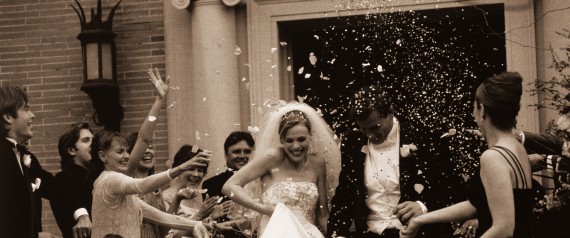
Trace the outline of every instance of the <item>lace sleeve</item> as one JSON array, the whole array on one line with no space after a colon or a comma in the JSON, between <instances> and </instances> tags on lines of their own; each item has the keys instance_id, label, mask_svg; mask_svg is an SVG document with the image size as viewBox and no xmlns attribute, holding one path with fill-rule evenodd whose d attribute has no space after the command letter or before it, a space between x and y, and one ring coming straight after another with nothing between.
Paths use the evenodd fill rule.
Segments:
<instances>
[{"instance_id":1,"label":"lace sleeve","mask_svg":"<svg viewBox=\"0 0 570 238\"><path fill-rule=\"evenodd\" d=\"M127 195L138 194L142 194L152 192L158 189L170 181L169 177L166 174L166 172L158 173L142 179L137 178L133 178L118 172L113 172L107 176L109 176L105 186L105 189L108 194L112 196Z\"/></svg>"}]
</instances>

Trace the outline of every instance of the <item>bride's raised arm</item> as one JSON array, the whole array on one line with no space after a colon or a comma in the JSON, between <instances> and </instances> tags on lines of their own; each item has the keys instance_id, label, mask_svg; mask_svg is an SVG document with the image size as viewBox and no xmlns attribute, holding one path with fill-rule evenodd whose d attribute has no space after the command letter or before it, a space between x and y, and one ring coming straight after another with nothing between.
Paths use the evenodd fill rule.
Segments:
<instances>
[{"instance_id":1,"label":"bride's raised arm","mask_svg":"<svg viewBox=\"0 0 570 238\"><path fill-rule=\"evenodd\" d=\"M259 179L264 175L270 172L271 168L275 167L279 160L279 149L273 148L266 151L260 151L260 154L255 156L251 161L232 176L224 185L221 191L233 201L238 204L265 215L271 216L275 208L274 206L263 204L259 201L256 201L244 188L245 185L257 179Z\"/></svg>"}]
</instances>

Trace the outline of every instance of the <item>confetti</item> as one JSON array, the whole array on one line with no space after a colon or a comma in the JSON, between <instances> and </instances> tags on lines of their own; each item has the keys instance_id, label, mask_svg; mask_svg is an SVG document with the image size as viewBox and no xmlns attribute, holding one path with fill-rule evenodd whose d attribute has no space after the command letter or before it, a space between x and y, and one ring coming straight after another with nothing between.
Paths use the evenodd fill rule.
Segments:
<instances>
[{"instance_id":1,"label":"confetti","mask_svg":"<svg viewBox=\"0 0 570 238\"><path fill-rule=\"evenodd\" d=\"M236 46L234 53L236 56L240 55L242 52L241 48L238 46Z\"/></svg>"}]
</instances>

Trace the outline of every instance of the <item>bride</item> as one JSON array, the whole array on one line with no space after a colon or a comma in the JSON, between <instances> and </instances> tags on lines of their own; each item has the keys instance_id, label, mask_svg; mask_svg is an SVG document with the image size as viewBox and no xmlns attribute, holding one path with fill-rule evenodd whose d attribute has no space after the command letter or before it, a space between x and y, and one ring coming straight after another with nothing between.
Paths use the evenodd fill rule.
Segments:
<instances>
[{"instance_id":1,"label":"bride","mask_svg":"<svg viewBox=\"0 0 570 238\"><path fill-rule=\"evenodd\" d=\"M269 112L264 114L259 134L256 140L256 155L248 164L233 175L225 184L222 191L236 203L260 213L261 217L259 224L259 237L273 237L282 230L288 233L279 235L291 237L290 231L297 230L301 237L324 237L329 212L330 200L338 183L338 176L340 169L340 152L338 139L327 124L315 110L306 104L295 102L286 103L282 101L277 106L273 106ZM286 219L291 219L298 229L289 226L284 228L283 222L277 221L272 222L279 225L279 230L269 228L268 223L272 224L270 220L284 219L283 213L278 215L277 209L282 203L293 215Z\"/></svg>"}]
</instances>

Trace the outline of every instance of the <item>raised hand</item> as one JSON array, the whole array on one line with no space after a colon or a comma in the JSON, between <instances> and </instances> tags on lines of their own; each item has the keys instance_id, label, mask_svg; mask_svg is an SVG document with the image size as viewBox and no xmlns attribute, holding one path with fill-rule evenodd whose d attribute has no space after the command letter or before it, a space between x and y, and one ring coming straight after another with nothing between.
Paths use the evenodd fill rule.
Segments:
<instances>
[{"instance_id":1,"label":"raised hand","mask_svg":"<svg viewBox=\"0 0 570 238\"><path fill-rule=\"evenodd\" d=\"M156 88L157 92L161 98L165 98L167 95L169 91L169 76L166 77L166 81L165 79L164 81L160 75L158 68L155 68L154 71L151 69L147 70L150 77L149 79L153 84Z\"/></svg>"},{"instance_id":2,"label":"raised hand","mask_svg":"<svg viewBox=\"0 0 570 238\"><path fill-rule=\"evenodd\" d=\"M192 168L193 167L203 167L207 166L210 161L211 153L210 151L201 151L203 152L199 152L196 156L182 164L178 166L184 170L188 170Z\"/></svg>"}]
</instances>

